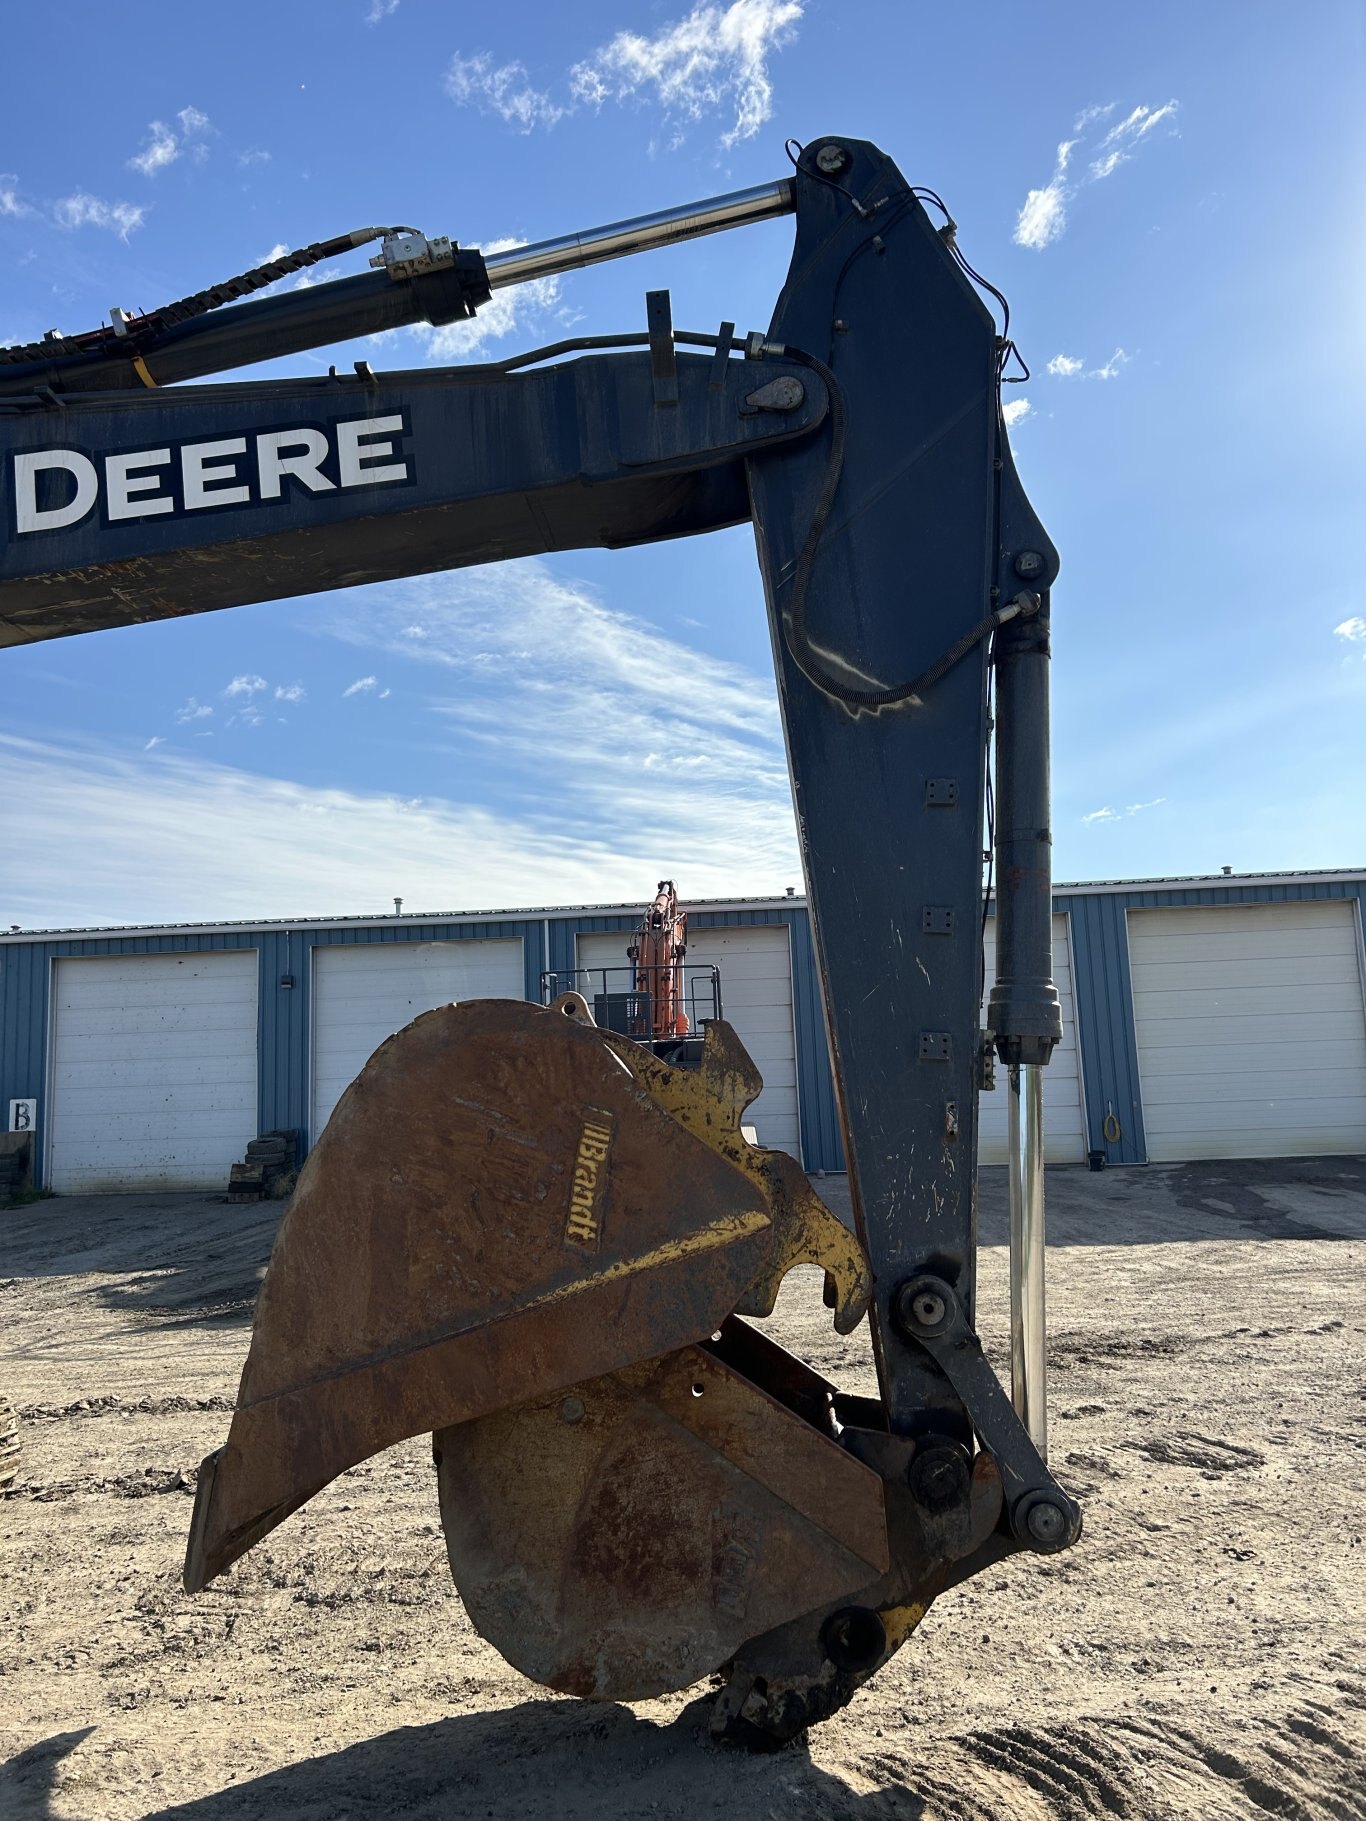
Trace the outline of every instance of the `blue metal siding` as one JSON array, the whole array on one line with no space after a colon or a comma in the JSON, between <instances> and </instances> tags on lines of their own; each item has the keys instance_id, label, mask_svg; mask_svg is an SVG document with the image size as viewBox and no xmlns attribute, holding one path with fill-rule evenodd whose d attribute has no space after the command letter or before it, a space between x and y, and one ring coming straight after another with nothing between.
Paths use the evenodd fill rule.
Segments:
<instances>
[{"instance_id":1,"label":"blue metal siding","mask_svg":"<svg viewBox=\"0 0 1366 1821\"><path fill-rule=\"evenodd\" d=\"M1107 895L1066 898L1054 906L1070 914L1074 996L1086 1111L1088 1149L1102 1152L1110 1163L1146 1163L1146 1148L1139 1084L1125 908L1121 899ZM1104 1123L1110 1114L1119 1122L1120 1137L1112 1143L1104 1137Z\"/></svg>"},{"instance_id":2,"label":"blue metal siding","mask_svg":"<svg viewBox=\"0 0 1366 1821\"><path fill-rule=\"evenodd\" d=\"M36 1097L39 1103L35 1139L34 1180L41 1187L44 1179L49 1092L47 1072L52 965L56 959L230 950L261 950L266 939L264 933L246 930L169 936L145 935L98 938L64 938L0 947L0 1104L0 1110L7 1114L9 1098ZM258 1071L264 1072L265 1029L258 1015Z\"/></svg>"},{"instance_id":3,"label":"blue metal siding","mask_svg":"<svg viewBox=\"0 0 1366 1821\"><path fill-rule=\"evenodd\" d=\"M388 924L53 938L0 945L0 1112L10 1098L38 1098L37 1169L41 1179L48 1099L46 1072L52 962L59 957L254 949L259 952L259 1127L307 1130L313 949L344 943L519 939L523 946L525 996L538 1001L542 969L572 970L579 933L616 932L626 938L638 925L635 913L553 914L475 923L411 922ZM1055 898L1054 911L1070 916L1074 984L1089 1145L1117 1164L1146 1162L1126 922L1129 909L1355 899L1359 921L1366 880L1346 879L1160 887L1104 886ZM789 928L800 1128L806 1168L841 1171L844 1161L810 928L804 903L789 906L690 912L690 924L701 929L784 924ZM1102 1127L1110 1108L1120 1123L1121 1138L1107 1144Z\"/></svg>"},{"instance_id":4,"label":"blue metal siding","mask_svg":"<svg viewBox=\"0 0 1366 1821\"><path fill-rule=\"evenodd\" d=\"M1197 886L1098 890L1095 895L1072 894L1055 901L1055 909L1071 912L1078 1029L1085 1087L1089 1148L1102 1150L1111 1163L1147 1163L1141 1099L1126 917L1130 909L1177 908L1332 900L1357 902L1359 933L1366 882L1350 878L1308 882L1290 881ZM1104 1139L1103 1124L1110 1107L1121 1124L1121 1138L1112 1144Z\"/></svg>"}]
</instances>

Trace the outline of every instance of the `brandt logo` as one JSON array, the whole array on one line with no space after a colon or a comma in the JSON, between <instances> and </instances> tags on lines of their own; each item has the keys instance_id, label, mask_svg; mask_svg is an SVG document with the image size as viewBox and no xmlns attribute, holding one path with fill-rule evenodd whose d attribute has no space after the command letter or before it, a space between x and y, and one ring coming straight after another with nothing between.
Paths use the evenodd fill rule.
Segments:
<instances>
[{"instance_id":1,"label":"brandt logo","mask_svg":"<svg viewBox=\"0 0 1366 1821\"><path fill-rule=\"evenodd\" d=\"M609 1155L613 1136L613 1116L598 1109L589 1109L580 1137L573 1172L565 1231L565 1243L594 1250L598 1249L607 1187Z\"/></svg>"}]
</instances>

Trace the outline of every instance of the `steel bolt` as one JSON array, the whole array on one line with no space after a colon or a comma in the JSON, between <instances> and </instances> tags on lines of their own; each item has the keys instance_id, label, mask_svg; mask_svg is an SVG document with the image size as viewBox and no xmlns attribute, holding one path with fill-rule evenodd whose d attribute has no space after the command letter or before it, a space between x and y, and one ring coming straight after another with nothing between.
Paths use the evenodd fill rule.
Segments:
<instances>
[{"instance_id":1,"label":"steel bolt","mask_svg":"<svg viewBox=\"0 0 1366 1821\"><path fill-rule=\"evenodd\" d=\"M1029 578L1038 575L1044 569L1044 558L1039 552L1027 550L1020 553L1015 560L1014 568L1017 575L1022 578Z\"/></svg>"},{"instance_id":2,"label":"steel bolt","mask_svg":"<svg viewBox=\"0 0 1366 1821\"><path fill-rule=\"evenodd\" d=\"M943 1442L918 1449L910 1465L907 1476L909 1488L919 1504L929 1512L942 1512L961 1502L968 1494L971 1478L970 1468L962 1448L952 1443Z\"/></svg>"},{"instance_id":3,"label":"steel bolt","mask_svg":"<svg viewBox=\"0 0 1366 1821\"><path fill-rule=\"evenodd\" d=\"M892 1312L898 1327L910 1337L917 1338L937 1334L948 1322L951 1310L950 1293L935 1277L912 1278L900 1286L893 1297Z\"/></svg>"},{"instance_id":4,"label":"steel bolt","mask_svg":"<svg viewBox=\"0 0 1366 1821\"><path fill-rule=\"evenodd\" d=\"M1027 1527L1032 1538L1047 1549L1057 1547L1066 1537L1069 1527L1067 1515L1056 1503L1041 1499L1029 1509L1026 1520Z\"/></svg>"},{"instance_id":5,"label":"steel bolt","mask_svg":"<svg viewBox=\"0 0 1366 1821\"><path fill-rule=\"evenodd\" d=\"M562 1402L560 1408L560 1414L563 1421L569 1424L576 1424L583 1420L586 1413L585 1406L582 1400L576 1396L568 1396Z\"/></svg>"},{"instance_id":6,"label":"steel bolt","mask_svg":"<svg viewBox=\"0 0 1366 1821\"><path fill-rule=\"evenodd\" d=\"M942 1297L932 1292L922 1292L910 1300L911 1313L917 1325L927 1330L936 1327L943 1321L946 1311L946 1306Z\"/></svg>"}]
</instances>

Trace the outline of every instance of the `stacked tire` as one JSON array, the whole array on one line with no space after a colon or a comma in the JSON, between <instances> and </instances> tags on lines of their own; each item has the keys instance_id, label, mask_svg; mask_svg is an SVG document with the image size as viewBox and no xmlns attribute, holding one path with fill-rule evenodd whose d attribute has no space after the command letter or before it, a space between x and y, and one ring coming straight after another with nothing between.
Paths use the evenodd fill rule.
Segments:
<instances>
[{"instance_id":1,"label":"stacked tire","mask_svg":"<svg viewBox=\"0 0 1366 1821\"><path fill-rule=\"evenodd\" d=\"M0 1498L11 1490L19 1467L20 1447L17 1418L9 1399L0 1394Z\"/></svg>"}]
</instances>

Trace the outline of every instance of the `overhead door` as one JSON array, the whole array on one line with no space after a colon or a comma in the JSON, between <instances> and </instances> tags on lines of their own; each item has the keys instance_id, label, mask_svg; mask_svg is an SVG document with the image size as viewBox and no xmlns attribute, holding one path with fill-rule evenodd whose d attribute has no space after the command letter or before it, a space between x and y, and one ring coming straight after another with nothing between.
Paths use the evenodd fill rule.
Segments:
<instances>
[{"instance_id":1,"label":"overhead door","mask_svg":"<svg viewBox=\"0 0 1366 1821\"><path fill-rule=\"evenodd\" d=\"M1366 1152L1366 1029L1355 907L1350 901L1131 910L1128 927L1138 1058L1148 1158L1163 1161Z\"/></svg>"},{"instance_id":2,"label":"overhead door","mask_svg":"<svg viewBox=\"0 0 1366 1821\"><path fill-rule=\"evenodd\" d=\"M51 1030L48 1182L61 1193L226 1188L230 1167L257 1132L258 1090L257 1040L258 960L255 951L237 951L60 959L55 962Z\"/></svg>"},{"instance_id":3,"label":"overhead door","mask_svg":"<svg viewBox=\"0 0 1366 1821\"><path fill-rule=\"evenodd\" d=\"M736 1030L764 1079L764 1090L744 1119L754 1126L759 1144L801 1156L793 1015L790 945L786 925L762 926L689 930L687 960L690 965L714 965L719 969L723 1014ZM627 934L581 934L576 941L579 968L614 968L626 965Z\"/></svg>"},{"instance_id":4,"label":"overhead door","mask_svg":"<svg viewBox=\"0 0 1366 1821\"><path fill-rule=\"evenodd\" d=\"M1085 1161L1087 1146L1086 1129L1076 1028L1068 917L1055 914L1053 921L1054 978L1060 999L1063 1037L1043 1072L1045 1156L1048 1163L1073 1163ZM1008 1089L1005 1069L998 1066L996 1090L982 1095L979 1104L979 1160L984 1164L1004 1164L1008 1156ZM986 944L985 982L988 995L995 972L994 931L989 922Z\"/></svg>"},{"instance_id":5,"label":"overhead door","mask_svg":"<svg viewBox=\"0 0 1366 1821\"><path fill-rule=\"evenodd\" d=\"M313 972L311 1134L316 1142L339 1098L380 1044L423 1012L457 1001L479 998L525 998L522 945L519 939L471 939L421 942L326 945L315 948Z\"/></svg>"}]
</instances>

